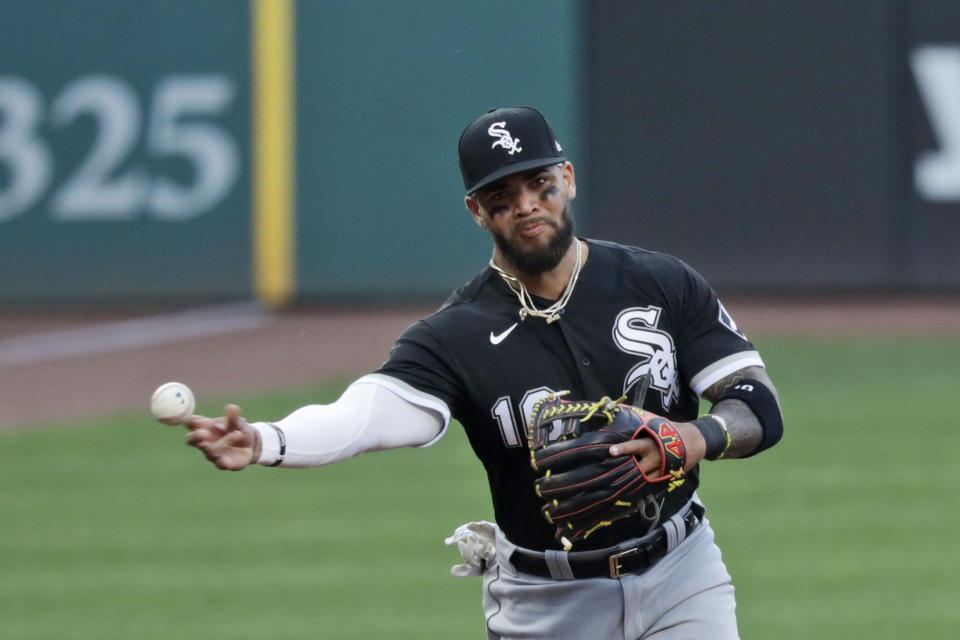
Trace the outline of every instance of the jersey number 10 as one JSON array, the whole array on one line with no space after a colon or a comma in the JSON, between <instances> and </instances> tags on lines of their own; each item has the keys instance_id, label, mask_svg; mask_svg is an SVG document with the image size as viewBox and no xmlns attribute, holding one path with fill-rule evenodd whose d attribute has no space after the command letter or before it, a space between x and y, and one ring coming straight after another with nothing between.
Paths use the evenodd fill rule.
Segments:
<instances>
[{"instance_id":1,"label":"jersey number 10","mask_svg":"<svg viewBox=\"0 0 960 640\"><path fill-rule=\"evenodd\" d=\"M510 396L503 396L498 398L491 409L491 414L498 424L505 447L517 447L524 446L526 439L526 427L535 405L538 401L555 392L555 391L547 387L539 387L526 392L519 404L520 414L525 420L522 424L518 423ZM556 421L548 437L549 442L559 436L560 422Z\"/></svg>"}]
</instances>

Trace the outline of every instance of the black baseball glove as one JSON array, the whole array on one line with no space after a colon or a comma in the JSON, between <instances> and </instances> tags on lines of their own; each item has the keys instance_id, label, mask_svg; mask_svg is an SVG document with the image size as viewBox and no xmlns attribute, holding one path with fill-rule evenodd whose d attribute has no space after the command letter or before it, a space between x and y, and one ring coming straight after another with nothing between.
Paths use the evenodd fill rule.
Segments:
<instances>
[{"instance_id":1,"label":"black baseball glove","mask_svg":"<svg viewBox=\"0 0 960 640\"><path fill-rule=\"evenodd\" d=\"M674 425L666 419L634 407L606 397L596 402L565 400L556 395L550 395L535 405L527 433L533 469L544 474L535 481L535 492L546 501L542 513L548 522L558 525L554 536L568 550L576 541L586 538L598 529L633 514L683 484L686 452L683 440ZM610 458L609 448L615 444L639 438L650 438L660 450L661 466L652 476L644 473L636 456L629 455Z\"/></svg>"}]
</instances>

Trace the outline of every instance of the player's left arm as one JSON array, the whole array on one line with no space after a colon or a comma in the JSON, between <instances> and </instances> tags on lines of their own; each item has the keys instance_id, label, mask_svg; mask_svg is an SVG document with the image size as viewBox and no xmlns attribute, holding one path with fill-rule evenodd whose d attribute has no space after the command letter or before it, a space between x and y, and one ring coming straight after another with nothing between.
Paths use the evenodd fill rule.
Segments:
<instances>
[{"instance_id":1,"label":"player's left arm","mask_svg":"<svg viewBox=\"0 0 960 640\"><path fill-rule=\"evenodd\" d=\"M684 442L686 454L685 470L690 470L703 460L731 459L748 457L774 445L780 438L783 428L778 395L772 382L764 367L749 366L725 376L703 391L702 397L714 403L709 413L692 422L674 423ZM612 456L633 455L639 458L641 467L646 473L654 473L661 463L659 451L651 440L644 438L613 445L610 451Z\"/></svg>"},{"instance_id":2,"label":"player's left arm","mask_svg":"<svg viewBox=\"0 0 960 640\"><path fill-rule=\"evenodd\" d=\"M721 419L725 430L723 452L717 457L728 458L741 458L750 456L776 444L782 435L783 426L779 395L765 368L758 366L750 366L739 370L719 380L704 391L702 397L714 403L708 415ZM706 424L706 429L712 429L713 425Z\"/></svg>"}]
</instances>

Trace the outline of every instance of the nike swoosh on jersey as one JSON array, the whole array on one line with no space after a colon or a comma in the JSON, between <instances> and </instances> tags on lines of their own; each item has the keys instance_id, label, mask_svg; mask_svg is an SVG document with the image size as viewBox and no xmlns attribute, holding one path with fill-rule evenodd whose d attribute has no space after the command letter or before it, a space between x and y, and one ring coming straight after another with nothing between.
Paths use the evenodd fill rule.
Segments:
<instances>
[{"instance_id":1,"label":"nike swoosh on jersey","mask_svg":"<svg viewBox=\"0 0 960 640\"><path fill-rule=\"evenodd\" d=\"M501 333L496 335L491 331L489 338L491 344L496 345L500 344L518 325L520 323L515 323L507 329Z\"/></svg>"}]
</instances>

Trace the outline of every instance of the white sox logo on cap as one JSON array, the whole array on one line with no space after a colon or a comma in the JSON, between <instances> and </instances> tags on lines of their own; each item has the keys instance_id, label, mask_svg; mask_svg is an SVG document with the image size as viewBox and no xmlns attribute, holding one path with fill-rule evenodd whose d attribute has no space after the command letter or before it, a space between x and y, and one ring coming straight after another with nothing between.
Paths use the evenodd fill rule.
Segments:
<instances>
[{"instance_id":1,"label":"white sox logo on cap","mask_svg":"<svg viewBox=\"0 0 960 640\"><path fill-rule=\"evenodd\" d=\"M566 160L552 130L543 115L534 108L521 106L492 109L475 120L463 130L458 143L459 164L466 193L470 194L499 179L512 174L560 163Z\"/></svg>"},{"instance_id":2,"label":"white sox logo on cap","mask_svg":"<svg viewBox=\"0 0 960 640\"><path fill-rule=\"evenodd\" d=\"M505 127L507 121L502 121L491 124L487 131L490 136L498 139L491 145L491 149L498 147L502 147L507 150L510 155L522 151L519 138L514 139L510 133Z\"/></svg>"}]
</instances>

